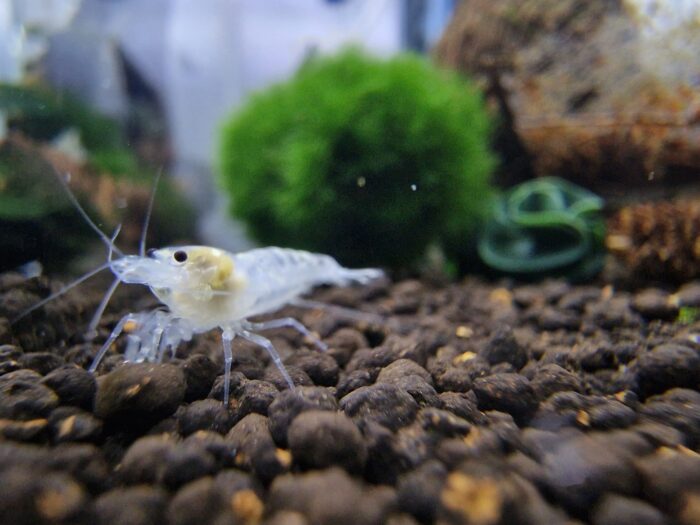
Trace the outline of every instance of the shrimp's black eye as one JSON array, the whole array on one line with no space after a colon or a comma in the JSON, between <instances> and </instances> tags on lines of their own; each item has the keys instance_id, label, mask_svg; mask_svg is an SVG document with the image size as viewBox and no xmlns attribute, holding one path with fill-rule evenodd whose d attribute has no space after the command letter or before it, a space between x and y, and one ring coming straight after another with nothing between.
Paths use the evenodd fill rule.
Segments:
<instances>
[{"instance_id":1,"label":"shrimp's black eye","mask_svg":"<svg viewBox=\"0 0 700 525\"><path fill-rule=\"evenodd\" d=\"M178 250L173 253L173 257L176 262L182 263L186 261L188 257L186 252L183 250Z\"/></svg>"}]
</instances>

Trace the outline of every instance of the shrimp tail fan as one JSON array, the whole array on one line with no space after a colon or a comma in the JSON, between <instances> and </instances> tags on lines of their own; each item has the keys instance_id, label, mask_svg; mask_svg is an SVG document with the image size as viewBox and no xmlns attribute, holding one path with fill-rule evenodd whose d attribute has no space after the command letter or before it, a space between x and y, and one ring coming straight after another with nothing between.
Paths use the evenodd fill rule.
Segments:
<instances>
[{"instance_id":1,"label":"shrimp tail fan","mask_svg":"<svg viewBox=\"0 0 700 525\"><path fill-rule=\"evenodd\" d=\"M367 268L363 269L344 269L341 278L345 283L356 282L361 284L365 284L369 282L382 277L385 275L382 270L373 268Z\"/></svg>"}]
</instances>

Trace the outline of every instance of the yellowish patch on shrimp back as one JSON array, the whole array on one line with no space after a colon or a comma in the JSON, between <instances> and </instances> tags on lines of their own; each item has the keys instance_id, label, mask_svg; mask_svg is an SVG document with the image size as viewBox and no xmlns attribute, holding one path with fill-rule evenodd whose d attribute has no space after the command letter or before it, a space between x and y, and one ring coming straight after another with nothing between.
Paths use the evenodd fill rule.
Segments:
<instances>
[{"instance_id":1,"label":"yellowish patch on shrimp back","mask_svg":"<svg viewBox=\"0 0 700 525\"><path fill-rule=\"evenodd\" d=\"M213 269L207 283L212 289L217 291L230 290L231 283L230 280L234 271L234 264L232 259L228 254L221 250L215 248L203 247L193 247L188 250L188 267L204 270Z\"/></svg>"},{"instance_id":2,"label":"yellowish patch on shrimp back","mask_svg":"<svg viewBox=\"0 0 700 525\"><path fill-rule=\"evenodd\" d=\"M171 312L180 317L189 319L197 327L216 326L231 320L232 306L236 301L237 292L245 287L245 277L236 273L234 261L231 255L224 250L203 246L186 246L175 248L164 249L161 253L163 258L172 262L181 275L176 281L178 285L165 289L152 289L157 297L170 308Z\"/></svg>"}]
</instances>

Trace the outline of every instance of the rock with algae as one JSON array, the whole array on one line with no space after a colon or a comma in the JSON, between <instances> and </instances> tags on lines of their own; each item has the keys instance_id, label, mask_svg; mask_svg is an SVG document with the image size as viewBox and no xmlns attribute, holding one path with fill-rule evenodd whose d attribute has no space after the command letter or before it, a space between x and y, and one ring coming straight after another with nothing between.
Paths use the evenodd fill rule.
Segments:
<instances>
[{"instance_id":1,"label":"rock with algae","mask_svg":"<svg viewBox=\"0 0 700 525\"><path fill-rule=\"evenodd\" d=\"M122 223L119 244L134 249L138 244L149 198L151 179L145 178L138 180L133 175L120 177L96 168L93 164L78 162L48 143L36 142L13 130L0 144L0 250L4 255L0 265L0 270L11 270L31 260L39 260L47 269L56 270L76 256L86 254L87 243L97 239L65 195L56 177L56 173L70 174L70 188L90 214L108 232ZM156 245L162 245L176 238L186 238L192 235L191 223L192 211L172 185L166 182L161 185L153 215L150 242Z\"/></svg>"},{"instance_id":2,"label":"rock with algae","mask_svg":"<svg viewBox=\"0 0 700 525\"><path fill-rule=\"evenodd\" d=\"M608 219L608 231L606 239L606 246L614 258L614 263L609 268L610 278L623 277L628 280L635 280L646 282L651 279L666 282L683 282L700 277L700 196L671 200L641 203L623 207Z\"/></svg>"},{"instance_id":3,"label":"rock with algae","mask_svg":"<svg viewBox=\"0 0 700 525\"><path fill-rule=\"evenodd\" d=\"M582 0L471 0L461 4L435 52L440 62L479 77L504 115L505 126L501 142L507 145L505 166L511 181L533 172L540 175L559 174L600 191L628 188L630 183L647 185L649 180L675 181L693 177L700 165L700 3L688 0L615 0L601 3Z\"/></svg>"}]
</instances>

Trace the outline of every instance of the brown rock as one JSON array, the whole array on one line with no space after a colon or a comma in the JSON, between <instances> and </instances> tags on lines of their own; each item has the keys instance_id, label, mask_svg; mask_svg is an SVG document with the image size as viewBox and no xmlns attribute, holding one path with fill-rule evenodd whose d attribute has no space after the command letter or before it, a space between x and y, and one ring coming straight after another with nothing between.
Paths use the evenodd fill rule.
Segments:
<instances>
[{"instance_id":1,"label":"brown rock","mask_svg":"<svg viewBox=\"0 0 700 525\"><path fill-rule=\"evenodd\" d=\"M630 1L588 2L584 0L472 0L460 4L436 51L439 62L476 77L485 85L488 95L501 110L505 124L501 139L506 160L504 168L513 177L522 176L530 166L538 174L561 173L586 186L597 185L599 190L630 190L625 184L649 185L665 177L679 180L700 166L699 128L695 108L700 100L700 91L693 82L694 58L683 57L674 44L682 40L684 48L698 46L693 35L692 16L669 35L649 36L650 19L659 24L655 16L636 10ZM688 68L664 69L666 64L687 63Z\"/></svg>"}]
</instances>

